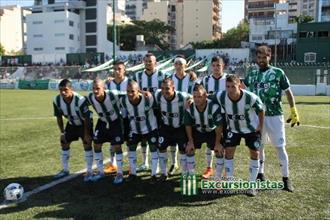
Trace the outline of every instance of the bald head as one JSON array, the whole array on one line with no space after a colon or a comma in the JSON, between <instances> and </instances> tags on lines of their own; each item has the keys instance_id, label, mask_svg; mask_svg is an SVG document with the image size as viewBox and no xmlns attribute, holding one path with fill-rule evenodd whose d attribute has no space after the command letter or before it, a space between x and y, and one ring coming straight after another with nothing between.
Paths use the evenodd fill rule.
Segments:
<instances>
[{"instance_id":1,"label":"bald head","mask_svg":"<svg viewBox=\"0 0 330 220\"><path fill-rule=\"evenodd\" d=\"M98 100L102 100L104 96L105 85L103 80L96 78L98 79L93 80L93 92L95 96Z\"/></svg>"}]
</instances>

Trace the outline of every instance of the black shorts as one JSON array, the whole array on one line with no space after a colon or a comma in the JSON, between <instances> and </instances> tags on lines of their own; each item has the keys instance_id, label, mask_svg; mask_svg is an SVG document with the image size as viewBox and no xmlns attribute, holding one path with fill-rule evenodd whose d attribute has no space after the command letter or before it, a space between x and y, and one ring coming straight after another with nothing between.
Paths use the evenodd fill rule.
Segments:
<instances>
[{"instance_id":1,"label":"black shorts","mask_svg":"<svg viewBox=\"0 0 330 220\"><path fill-rule=\"evenodd\" d=\"M260 148L261 142L261 137L260 133L255 132L251 133L243 134L234 133L230 131L227 131L227 135L225 139L225 143L224 147L235 147L239 145L240 145L241 138L244 138L246 146L247 146L252 150L257 150Z\"/></svg>"},{"instance_id":2,"label":"black shorts","mask_svg":"<svg viewBox=\"0 0 330 220\"><path fill-rule=\"evenodd\" d=\"M130 146L132 145L136 145L140 142L144 140L148 140L147 141L149 145L158 146L158 130L156 129L146 134L140 134L130 133L128 138L127 145Z\"/></svg>"},{"instance_id":3,"label":"black shorts","mask_svg":"<svg viewBox=\"0 0 330 220\"><path fill-rule=\"evenodd\" d=\"M203 133L198 131L198 130L193 127L192 130L193 134L194 146L196 149L200 149L203 143L207 143L207 147L211 149L212 150L214 149L216 136L215 131L216 130L210 131L212 132L207 132Z\"/></svg>"},{"instance_id":4,"label":"black shorts","mask_svg":"<svg viewBox=\"0 0 330 220\"><path fill-rule=\"evenodd\" d=\"M186 134L185 130L185 126L182 126L178 128L173 128L173 127L162 124L160 127L159 132L159 140L158 138L159 144L159 148L160 150L164 150L169 146L176 146L178 143L179 149L180 152L185 151L185 147L188 140Z\"/></svg>"},{"instance_id":5,"label":"black shorts","mask_svg":"<svg viewBox=\"0 0 330 220\"><path fill-rule=\"evenodd\" d=\"M106 142L110 142L113 145L118 145L123 144L124 140L122 119L119 118L114 121L110 123L109 122L109 127L107 129L107 123L99 119L96 125L94 134L93 139L94 143L97 144L102 144Z\"/></svg>"},{"instance_id":6,"label":"black shorts","mask_svg":"<svg viewBox=\"0 0 330 220\"><path fill-rule=\"evenodd\" d=\"M130 122L128 118L129 117L125 117L124 119L123 117L123 125L124 129L123 127L124 132L123 130L124 136L124 140L127 141L128 141L128 137L130 129Z\"/></svg>"},{"instance_id":7,"label":"black shorts","mask_svg":"<svg viewBox=\"0 0 330 220\"><path fill-rule=\"evenodd\" d=\"M84 126L82 125L78 126L67 123L65 129L65 138L67 142L77 141L80 137L83 141L84 135ZM90 134L91 138L93 136L93 132L92 129L93 125L92 124L90 130Z\"/></svg>"}]
</instances>

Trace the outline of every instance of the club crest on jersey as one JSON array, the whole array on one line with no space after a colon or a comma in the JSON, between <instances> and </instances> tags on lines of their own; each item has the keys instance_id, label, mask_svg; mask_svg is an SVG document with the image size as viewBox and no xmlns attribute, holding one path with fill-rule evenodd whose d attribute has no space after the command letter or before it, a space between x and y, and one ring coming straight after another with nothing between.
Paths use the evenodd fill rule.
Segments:
<instances>
[{"instance_id":1,"label":"club crest on jersey","mask_svg":"<svg viewBox=\"0 0 330 220\"><path fill-rule=\"evenodd\" d=\"M269 80L274 80L275 79L275 75L273 74L272 73L269 77Z\"/></svg>"}]
</instances>

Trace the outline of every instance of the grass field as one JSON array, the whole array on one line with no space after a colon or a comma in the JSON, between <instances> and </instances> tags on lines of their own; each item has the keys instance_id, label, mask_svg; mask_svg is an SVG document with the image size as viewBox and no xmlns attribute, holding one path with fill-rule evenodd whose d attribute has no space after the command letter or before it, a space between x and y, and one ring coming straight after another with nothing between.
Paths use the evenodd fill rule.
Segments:
<instances>
[{"instance_id":1,"label":"grass field","mask_svg":"<svg viewBox=\"0 0 330 220\"><path fill-rule=\"evenodd\" d=\"M287 147L290 163L290 173L295 189L294 193L282 191L261 191L255 199L242 194L234 195L205 195L201 194L189 197L180 195L180 175L172 176L167 182L150 186L148 173L140 173L141 178L135 182L116 186L112 185L113 176L108 177L99 182L91 184L84 184L81 176L71 181L60 184L48 190L33 195L25 202L16 207L0 210L0 219L44 219L48 218L83 219L118 219L122 218L153 219L212 219L218 217L226 218L267 219L330 219L330 147L330 97L296 97L297 107L300 114L302 126L291 128L287 125ZM27 192L39 186L50 182L53 175L60 170L59 153L59 133L55 119L52 115L52 97L58 93L47 91L0 90L0 190L12 182L20 182ZM267 178L271 180L281 180L279 165L274 147L267 145L265 173ZM244 146L240 146L235 157L235 176L245 179L248 177L248 149ZM70 169L72 173L84 168L83 150L80 142L75 142L72 146L72 152L70 162ZM205 167L204 148L197 153L197 171L200 175ZM104 147L105 156L108 157L108 146ZM288 107L285 103L286 117ZM125 162L127 170L127 157Z\"/></svg>"}]
</instances>

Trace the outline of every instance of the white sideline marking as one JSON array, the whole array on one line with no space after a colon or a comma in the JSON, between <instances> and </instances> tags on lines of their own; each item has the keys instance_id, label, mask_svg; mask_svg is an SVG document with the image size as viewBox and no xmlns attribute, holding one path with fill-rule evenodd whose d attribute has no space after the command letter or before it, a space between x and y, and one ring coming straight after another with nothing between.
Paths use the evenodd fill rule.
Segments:
<instances>
[{"instance_id":1,"label":"white sideline marking","mask_svg":"<svg viewBox=\"0 0 330 220\"><path fill-rule=\"evenodd\" d=\"M0 210L5 208L17 206L20 203L22 203L26 201L31 195L36 194L40 192L55 186L59 184L73 179L81 175L86 172L86 168L84 169L83 169L63 178L58 179L46 184L40 186L30 191L24 193L24 195L22 199L18 201L13 202L3 201L0 205ZM104 164L108 163L108 157L105 161L104 159ZM127 152L123 152L123 156L127 156ZM95 163L93 166L93 169L97 168L96 167ZM138 146L138 148L137 151L139 148Z\"/></svg>"},{"instance_id":2,"label":"white sideline marking","mask_svg":"<svg viewBox=\"0 0 330 220\"><path fill-rule=\"evenodd\" d=\"M316 128L325 129L330 129L330 127L319 126L311 125L300 125L295 127L301 127L299 126L304 127ZM288 125L288 127L292 125L288 124L286 124L287 127Z\"/></svg>"}]
</instances>

